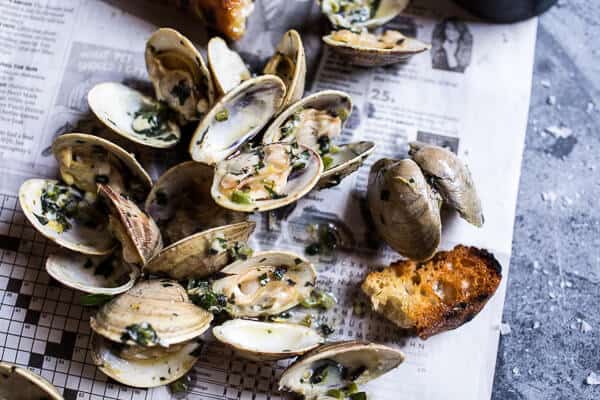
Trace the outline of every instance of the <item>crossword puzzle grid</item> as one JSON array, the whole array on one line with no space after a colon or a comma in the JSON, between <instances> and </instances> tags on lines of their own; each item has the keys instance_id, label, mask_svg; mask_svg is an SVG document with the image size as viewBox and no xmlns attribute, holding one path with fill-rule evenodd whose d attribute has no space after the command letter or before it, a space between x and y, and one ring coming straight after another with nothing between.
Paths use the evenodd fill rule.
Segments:
<instances>
[{"instance_id":1,"label":"crossword puzzle grid","mask_svg":"<svg viewBox=\"0 0 600 400\"><path fill-rule=\"evenodd\" d=\"M45 256L57 248L31 227L18 207L17 197L0 194L0 359L26 367L41 375L60 389L64 389L63 394L66 400L96 400L109 399L142 400L150 397L146 390L127 387L113 381L98 370L91 360L88 349L90 337L89 318L94 309L87 309L79 305L79 293L62 286L50 278L43 267ZM203 345L201 357L191 374L195 388L188 394L187 399L202 399L279 400L279 396L271 394L276 391L277 380L285 364L259 364L239 359L223 346L211 343L210 347Z\"/></svg>"}]
</instances>

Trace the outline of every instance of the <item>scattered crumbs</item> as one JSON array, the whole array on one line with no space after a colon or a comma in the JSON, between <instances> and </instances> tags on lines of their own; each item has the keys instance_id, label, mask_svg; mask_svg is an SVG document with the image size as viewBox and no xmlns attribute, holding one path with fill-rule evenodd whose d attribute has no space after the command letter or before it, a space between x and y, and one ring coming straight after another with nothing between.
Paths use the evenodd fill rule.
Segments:
<instances>
[{"instance_id":1,"label":"scattered crumbs","mask_svg":"<svg viewBox=\"0 0 600 400\"><path fill-rule=\"evenodd\" d=\"M564 207L567 207L572 205L573 204L573 200L569 197L567 196L563 196L562 199L562 203Z\"/></svg>"},{"instance_id":2,"label":"scattered crumbs","mask_svg":"<svg viewBox=\"0 0 600 400\"><path fill-rule=\"evenodd\" d=\"M589 385L600 385L600 375L599 375L594 372L590 372L585 381L586 384Z\"/></svg>"},{"instance_id":3,"label":"scattered crumbs","mask_svg":"<svg viewBox=\"0 0 600 400\"><path fill-rule=\"evenodd\" d=\"M504 336L508 335L512 332L510 324L504 322L500 324L499 329L501 335Z\"/></svg>"},{"instance_id":4,"label":"scattered crumbs","mask_svg":"<svg viewBox=\"0 0 600 400\"><path fill-rule=\"evenodd\" d=\"M553 125L545 128L544 131L549 134L555 137L556 138L565 138L569 137L573 134L572 129L569 128L563 125Z\"/></svg>"},{"instance_id":5,"label":"scattered crumbs","mask_svg":"<svg viewBox=\"0 0 600 400\"><path fill-rule=\"evenodd\" d=\"M553 292L549 292L548 294L551 299L555 299L556 298L556 294Z\"/></svg>"},{"instance_id":6,"label":"scattered crumbs","mask_svg":"<svg viewBox=\"0 0 600 400\"><path fill-rule=\"evenodd\" d=\"M595 104L592 102L588 102L586 107L586 111L588 114L593 112L595 108Z\"/></svg>"},{"instance_id":7,"label":"scattered crumbs","mask_svg":"<svg viewBox=\"0 0 600 400\"><path fill-rule=\"evenodd\" d=\"M513 375L518 376L520 376L520 369L518 367L514 367L512 370Z\"/></svg>"},{"instance_id":8,"label":"scattered crumbs","mask_svg":"<svg viewBox=\"0 0 600 400\"><path fill-rule=\"evenodd\" d=\"M556 104L556 97L552 95L551 95L547 97L546 102L548 105L553 106Z\"/></svg>"},{"instance_id":9,"label":"scattered crumbs","mask_svg":"<svg viewBox=\"0 0 600 400\"><path fill-rule=\"evenodd\" d=\"M593 329L591 325L584 320L582 319L578 319L578 321L580 324L580 331L583 333L588 333L592 331Z\"/></svg>"},{"instance_id":10,"label":"scattered crumbs","mask_svg":"<svg viewBox=\"0 0 600 400\"><path fill-rule=\"evenodd\" d=\"M548 202L552 204L556 201L557 197L557 195L556 193L552 191L547 191L549 192L542 192L541 197L543 201Z\"/></svg>"},{"instance_id":11,"label":"scattered crumbs","mask_svg":"<svg viewBox=\"0 0 600 400\"><path fill-rule=\"evenodd\" d=\"M536 260L535 259L532 263L532 266L534 270L540 270L541 267L540 266L539 262Z\"/></svg>"},{"instance_id":12,"label":"scattered crumbs","mask_svg":"<svg viewBox=\"0 0 600 400\"><path fill-rule=\"evenodd\" d=\"M548 88L552 87L551 86L551 82L548 80L541 80L540 83L543 87Z\"/></svg>"},{"instance_id":13,"label":"scattered crumbs","mask_svg":"<svg viewBox=\"0 0 600 400\"><path fill-rule=\"evenodd\" d=\"M539 321L534 321L532 327L534 329L538 329L540 326L541 325Z\"/></svg>"}]
</instances>

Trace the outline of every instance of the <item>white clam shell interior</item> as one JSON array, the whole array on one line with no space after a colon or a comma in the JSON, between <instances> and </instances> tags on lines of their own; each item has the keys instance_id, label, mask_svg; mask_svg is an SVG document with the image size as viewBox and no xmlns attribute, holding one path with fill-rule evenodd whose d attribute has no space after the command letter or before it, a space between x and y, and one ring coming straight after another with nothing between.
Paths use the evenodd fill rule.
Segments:
<instances>
[{"instance_id":1,"label":"white clam shell interior","mask_svg":"<svg viewBox=\"0 0 600 400\"><path fill-rule=\"evenodd\" d=\"M91 109L100 121L115 132L128 139L134 142L144 145L157 148L166 148L174 146L180 140L181 134L177 126L173 121L169 126L170 129L159 135L151 137L135 131L133 125L136 113L142 110L146 110L159 106L156 101L145 96L139 92L122 84L114 82L105 82L97 85L92 88L88 94L88 102Z\"/></svg>"},{"instance_id":2,"label":"white clam shell interior","mask_svg":"<svg viewBox=\"0 0 600 400\"><path fill-rule=\"evenodd\" d=\"M41 197L44 189L51 185L59 184L58 181L41 179L29 179L22 184L19 190L19 199L21 207L25 215L34 228L47 238L61 246L77 252L92 255L103 255L111 253L116 244L115 240L108 230L106 224L101 224L98 229L94 229L84 226L73 219L69 220L71 228L61 232L54 228L52 223L41 224L39 216L44 217L41 205ZM72 193L78 193L75 189L63 185Z\"/></svg>"},{"instance_id":3,"label":"white clam shell interior","mask_svg":"<svg viewBox=\"0 0 600 400\"><path fill-rule=\"evenodd\" d=\"M219 37L214 37L208 42L207 50L209 67L216 86L220 93L224 94L235 88L242 82L251 78L251 74L243 60L238 53L230 49L225 41Z\"/></svg>"}]
</instances>

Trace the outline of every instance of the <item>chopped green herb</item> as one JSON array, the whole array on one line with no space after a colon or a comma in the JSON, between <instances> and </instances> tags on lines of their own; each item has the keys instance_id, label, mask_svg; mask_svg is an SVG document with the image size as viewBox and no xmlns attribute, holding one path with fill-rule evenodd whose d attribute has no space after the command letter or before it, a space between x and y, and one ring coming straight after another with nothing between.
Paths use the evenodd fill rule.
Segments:
<instances>
[{"instance_id":1,"label":"chopped green herb","mask_svg":"<svg viewBox=\"0 0 600 400\"><path fill-rule=\"evenodd\" d=\"M235 203L242 204L252 204L255 202L254 201L248 193L238 190L234 190L231 195L231 201Z\"/></svg>"},{"instance_id":2,"label":"chopped green herb","mask_svg":"<svg viewBox=\"0 0 600 400\"><path fill-rule=\"evenodd\" d=\"M319 329L322 335L324 336L328 336L334 333L334 329L329 326L330 325L325 324L321 324L319 327Z\"/></svg>"},{"instance_id":3,"label":"chopped green herb","mask_svg":"<svg viewBox=\"0 0 600 400\"><path fill-rule=\"evenodd\" d=\"M287 197L287 194L280 194L275 191L272 186L266 184L264 185L263 185L265 189L269 194L271 199L279 199Z\"/></svg>"},{"instance_id":4,"label":"chopped green herb","mask_svg":"<svg viewBox=\"0 0 600 400\"><path fill-rule=\"evenodd\" d=\"M210 247L208 251L210 255L215 255L227 250L228 246L228 243L226 239L222 236L218 237L215 237L211 242Z\"/></svg>"},{"instance_id":5,"label":"chopped green herb","mask_svg":"<svg viewBox=\"0 0 600 400\"><path fill-rule=\"evenodd\" d=\"M271 278L275 280L282 280L287 272L288 270L289 269L285 266L278 266L272 273L272 274Z\"/></svg>"},{"instance_id":6,"label":"chopped green herb","mask_svg":"<svg viewBox=\"0 0 600 400\"><path fill-rule=\"evenodd\" d=\"M266 286L270 280L270 279L267 273L262 273L258 278L259 284L262 286Z\"/></svg>"},{"instance_id":7,"label":"chopped green herb","mask_svg":"<svg viewBox=\"0 0 600 400\"><path fill-rule=\"evenodd\" d=\"M214 292L209 281L191 279L188 281L187 288L188 294L193 303L215 314L223 311L226 309L228 300L225 295Z\"/></svg>"},{"instance_id":8,"label":"chopped green herb","mask_svg":"<svg viewBox=\"0 0 600 400\"><path fill-rule=\"evenodd\" d=\"M352 382L344 388L344 392L348 395L350 395L358 392L359 388L357 384L354 382Z\"/></svg>"},{"instance_id":9,"label":"chopped green herb","mask_svg":"<svg viewBox=\"0 0 600 400\"><path fill-rule=\"evenodd\" d=\"M186 393L189 389L191 384L191 377L188 375L184 375L183 377L169 384L169 389L171 393L175 395L180 394Z\"/></svg>"},{"instance_id":10,"label":"chopped green herb","mask_svg":"<svg viewBox=\"0 0 600 400\"><path fill-rule=\"evenodd\" d=\"M311 314L307 314L299 323L302 325L307 327L311 327L313 320L313 318Z\"/></svg>"},{"instance_id":11,"label":"chopped green herb","mask_svg":"<svg viewBox=\"0 0 600 400\"><path fill-rule=\"evenodd\" d=\"M329 136L325 135L321 136L317 139L317 142L319 146L319 152L321 156L322 156L330 152L330 150L331 140Z\"/></svg>"},{"instance_id":12,"label":"chopped green herb","mask_svg":"<svg viewBox=\"0 0 600 400\"><path fill-rule=\"evenodd\" d=\"M334 113L343 121L344 121L348 119L349 113L345 108L340 108Z\"/></svg>"},{"instance_id":13,"label":"chopped green herb","mask_svg":"<svg viewBox=\"0 0 600 400\"><path fill-rule=\"evenodd\" d=\"M80 304L87 307L98 306L102 305L106 303L112 299L112 296L107 294L88 294L80 297Z\"/></svg>"},{"instance_id":14,"label":"chopped green herb","mask_svg":"<svg viewBox=\"0 0 600 400\"><path fill-rule=\"evenodd\" d=\"M367 396L365 392L358 392L350 395L349 398L351 400L367 400Z\"/></svg>"},{"instance_id":15,"label":"chopped green herb","mask_svg":"<svg viewBox=\"0 0 600 400\"><path fill-rule=\"evenodd\" d=\"M309 297L302 300L300 304L304 307L309 308L321 308L327 310L333 307L336 303L335 297L331 294L315 289L311 293Z\"/></svg>"},{"instance_id":16,"label":"chopped green herb","mask_svg":"<svg viewBox=\"0 0 600 400\"><path fill-rule=\"evenodd\" d=\"M325 155L321 157L324 165L324 169L326 170L330 168L333 165L334 161L333 157L332 157L328 155Z\"/></svg>"},{"instance_id":17,"label":"chopped green herb","mask_svg":"<svg viewBox=\"0 0 600 400\"><path fill-rule=\"evenodd\" d=\"M221 110L215 114L215 120L219 122L222 122L228 120L229 116L229 112L227 109L223 109Z\"/></svg>"},{"instance_id":18,"label":"chopped green herb","mask_svg":"<svg viewBox=\"0 0 600 400\"><path fill-rule=\"evenodd\" d=\"M337 248L340 241L340 235L335 225L328 223L326 224L313 224L308 227L309 232L316 242L309 245L305 250L307 254L314 255L324 253L328 254Z\"/></svg>"},{"instance_id":19,"label":"chopped green herb","mask_svg":"<svg viewBox=\"0 0 600 400\"><path fill-rule=\"evenodd\" d=\"M142 322L141 324L133 324L126 327L121 337L121 341L125 343L130 340L136 343L141 346L146 346L158 344L160 340L155 330L150 324L146 322Z\"/></svg>"},{"instance_id":20,"label":"chopped green herb","mask_svg":"<svg viewBox=\"0 0 600 400\"><path fill-rule=\"evenodd\" d=\"M148 106L135 112L132 122L132 130L139 134L151 138L156 138L165 141L176 140L178 137L171 133L165 137L164 135L170 131L169 122L172 117L172 112L165 103L159 103L155 105Z\"/></svg>"},{"instance_id":21,"label":"chopped green herb","mask_svg":"<svg viewBox=\"0 0 600 400\"><path fill-rule=\"evenodd\" d=\"M343 400L345 397L344 393L339 389L331 389L325 394L329 397L332 397L336 399Z\"/></svg>"},{"instance_id":22,"label":"chopped green herb","mask_svg":"<svg viewBox=\"0 0 600 400\"><path fill-rule=\"evenodd\" d=\"M182 79L171 89L170 94L177 97L180 106L183 106L191 94L191 88L187 83L185 79Z\"/></svg>"},{"instance_id":23,"label":"chopped green herb","mask_svg":"<svg viewBox=\"0 0 600 400\"><path fill-rule=\"evenodd\" d=\"M45 225L49 222L47 218L45 217L34 213L33 215L34 215L39 222L40 224Z\"/></svg>"},{"instance_id":24,"label":"chopped green herb","mask_svg":"<svg viewBox=\"0 0 600 400\"><path fill-rule=\"evenodd\" d=\"M230 258L232 261L239 260L245 260L253 254L253 249L244 242L236 242L233 246L228 249Z\"/></svg>"}]
</instances>

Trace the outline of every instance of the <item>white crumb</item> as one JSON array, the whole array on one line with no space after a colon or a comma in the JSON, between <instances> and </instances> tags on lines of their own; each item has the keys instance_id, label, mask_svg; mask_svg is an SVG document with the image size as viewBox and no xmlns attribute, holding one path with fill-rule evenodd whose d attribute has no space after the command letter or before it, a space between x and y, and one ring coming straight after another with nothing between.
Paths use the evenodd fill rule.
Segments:
<instances>
[{"instance_id":1,"label":"white crumb","mask_svg":"<svg viewBox=\"0 0 600 400\"><path fill-rule=\"evenodd\" d=\"M592 102L588 102L586 107L586 111L588 114L594 111L595 107L595 104Z\"/></svg>"},{"instance_id":2,"label":"white crumb","mask_svg":"<svg viewBox=\"0 0 600 400\"><path fill-rule=\"evenodd\" d=\"M500 334L503 336L509 335L512 332L510 324L506 323L501 323L499 327Z\"/></svg>"},{"instance_id":3,"label":"white crumb","mask_svg":"<svg viewBox=\"0 0 600 400\"><path fill-rule=\"evenodd\" d=\"M592 331L593 329L591 325L584 320L581 320L580 323L580 331L583 333L588 333Z\"/></svg>"},{"instance_id":4,"label":"white crumb","mask_svg":"<svg viewBox=\"0 0 600 400\"><path fill-rule=\"evenodd\" d=\"M533 329L538 329L540 326L540 322L536 321L534 321L533 326L532 325Z\"/></svg>"},{"instance_id":5,"label":"white crumb","mask_svg":"<svg viewBox=\"0 0 600 400\"><path fill-rule=\"evenodd\" d=\"M585 381L586 384L589 385L600 385L600 375L599 375L594 372L590 372Z\"/></svg>"},{"instance_id":6,"label":"white crumb","mask_svg":"<svg viewBox=\"0 0 600 400\"><path fill-rule=\"evenodd\" d=\"M520 369L517 367L515 367L512 369L513 375L518 376L520 376Z\"/></svg>"},{"instance_id":7,"label":"white crumb","mask_svg":"<svg viewBox=\"0 0 600 400\"><path fill-rule=\"evenodd\" d=\"M551 86L551 82L548 80L541 80L540 83L543 87L548 88L552 87Z\"/></svg>"},{"instance_id":8,"label":"white crumb","mask_svg":"<svg viewBox=\"0 0 600 400\"><path fill-rule=\"evenodd\" d=\"M547 104L552 106L556 104L556 97L552 95L551 95L547 97L546 102Z\"/></svg>"},{"instance_id":9,"label":"white crumb","mask_svg":"<svg viewBox=\"0 0 600 400\"><path fill-rule=\"evenodd\" d=\"M548 127L547 127L543 130L547 133L555 137L556 138L565 138L570 137L573 133L571 129L565 126L561 125L559 126L553 125Z\"/></svg>"},{"instance_id":10,"label":"white crumb","mask_svg":"<svg viewBox=\"0 0 600 400\"><path fill-rule=\"evenodd\" d=\"M547 191L549 192L542 192L541 196L543 201L553 203L555 202L557 198L557 194L556 193L552 191Z\"/></svg>"}]
</instances>

